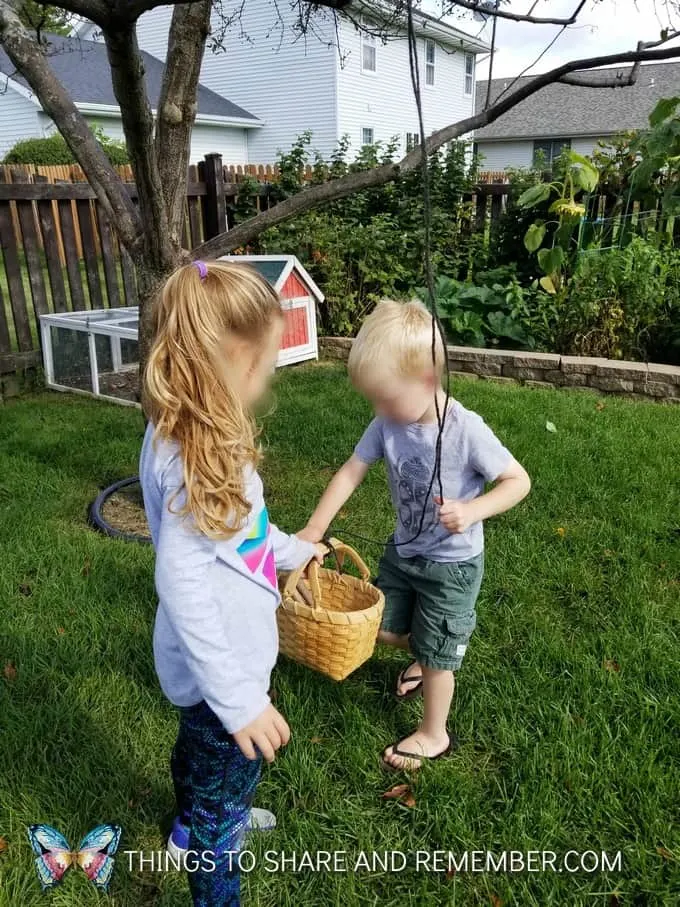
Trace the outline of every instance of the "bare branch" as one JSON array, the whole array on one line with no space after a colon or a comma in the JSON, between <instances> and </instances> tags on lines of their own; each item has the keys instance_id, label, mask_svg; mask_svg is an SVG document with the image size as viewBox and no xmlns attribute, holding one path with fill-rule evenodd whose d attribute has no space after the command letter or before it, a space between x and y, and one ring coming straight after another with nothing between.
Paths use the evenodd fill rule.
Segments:
<instances>
[{"instance_id":1,"label":"bare branch","mask_svg":"<svg viewBox=\"0 0 680 907\"><path fill-rule=\"evenodd\" d=\"M147 230L147 242L149 227L154 231L153 241L156 264L169 266L171 261L167 216L158 165L154 151L153 135L154 127L153 115L146 92L143 61L139 49L134 25L125 25L113 32L103 30L112 77L114 92L120 108L122 123L137 185L140 213Z\"/></svg>"},{"instance_id":2,"label":"bare branch","mask_svg":"<svg viewBox=\"0 0 680 907\"><path fill-rule=\"evenodd\" d=\"M11 2L0 0L0 41L14 65L27 81L40 102L43 109L57 125L74 155L83 168L110 221L115 224L122 240L130 249L142 233L142 226L138 213L121 180L100 146L87 123L64 88L51 70L40 45L23 26Z\"/></svg>"},{"instance_id":3,"label":"bare branch","mask_svg":"<svg viewBox=\"0 0 680 907\"><path fill-rule=\"evenodd\" d=\"M639 73L641 59L637 59L627 74L620 71L611 76L607 76L605 72L601 78L593 78L592 74L577 73L567 75L558 80L564 84L585 87L599 88L604 87L610 88L629 87L635 84ZM667 33L659 41L649 42L638 42L637 51L639 52L665 44L679 36L680 32Z\"/></svg>"},{"instance_id":4,"label":"bare branch","mask_svg":"<svg viewBox=\"0 0 680 907\"><path fill-rule=\"evenodd\" d=\"M544 24L564 26L574 25L588 0L580 0L572 15L567 18L539 17L528 14L515 13L498 7L490 8L481 0L451 0L451 11L456 7L474 12L480 13L491 18L501 18L519 22L526 22L536 24Z\"/></svg>"},{"instance_id":5,"label":"bare branch","mask_svg":"<svg viewBox=\"0 0 680 907\"><path fill-rule=\"evenodd\" d=\"M422 149L417 147L406 155L401 161L382 165L368 170L356 172L303 190L227 232L204 243L191 252L193 258L210 258L225 254L250 242L265 230L325 203L341 199L360 191L384 185L417 168L422 162ZM425 142L426 152L432 153L447 143L493 122L509 110L547 85L559 82L564 76L577 71L622 63L651 62L680 57L680 47L643 51L631 51L569 62L532 79L510 95L477 114L435 132Z\"/></svg>"},{"instance_id":6,"label":"bare branch","mask_svg":"<svg viewBox=\"0 0 680 907\"><path fill-rule=\"evenodd\" d=\"M170 30L166 67L158 106L155 143L155 152L167 215L170 241L178 250L181 245L181 227L186 196L186 175L190 159L191 133L197 110L197 93L201 66L210 25L211 0L176 6Z\"/></svg>"}]
</instances>

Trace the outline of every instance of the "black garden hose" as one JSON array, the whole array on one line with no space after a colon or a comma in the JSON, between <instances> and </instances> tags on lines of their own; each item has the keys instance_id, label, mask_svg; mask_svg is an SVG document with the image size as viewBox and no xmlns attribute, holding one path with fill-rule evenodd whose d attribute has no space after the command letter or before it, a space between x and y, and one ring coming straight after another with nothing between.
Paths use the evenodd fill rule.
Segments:
<instances>
[{"instance_id":1,"label":"black garden hose","mask_svg":"<svg viewBox=\"0 0 680 907\"><path fill-rule=\"evenodd\" d=\"M151 543L151 537L133 533L129 533L119 530L107 523L102 514L103 506L110 496L122 489L139 482L138 476L134 476L116 482L102 491L91 505L89 513L89 520L92 526L102 533L109 537L131 542L147 544Z\"/></svg>"}]
</instances>

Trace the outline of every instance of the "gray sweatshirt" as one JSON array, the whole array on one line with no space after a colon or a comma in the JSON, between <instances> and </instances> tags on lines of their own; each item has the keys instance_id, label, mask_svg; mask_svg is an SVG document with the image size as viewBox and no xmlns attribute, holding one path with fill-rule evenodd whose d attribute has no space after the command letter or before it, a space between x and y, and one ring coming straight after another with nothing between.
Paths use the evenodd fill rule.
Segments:
<instances>
[{"instance_id":1,"label":"gray sweatshirt","mask_svg":"<svg viewBox=\"0 0 680 907\"><path fill-rule=\"evenodd\" d=\"M270 675L278 656L278 637L275 612L280 600L275 569L293 570L312 557L316 546L285 534L269 522L261 480L255 469L246 471L245 495L252 507L246 526L228 541L214 541L196 529L192 516L180 517L177 513L184 504L183 467L177 444L166 441L153 442L153 426L147 426L140 461L140 479L148 522L156 554L155 581L159 600L153 638L155 666L163 692L176 706L190 706L204 699L231 734L245 727L269 705ZM179 489L177 497L169 510L169 504Z\"/></svg>"}]
</instances>

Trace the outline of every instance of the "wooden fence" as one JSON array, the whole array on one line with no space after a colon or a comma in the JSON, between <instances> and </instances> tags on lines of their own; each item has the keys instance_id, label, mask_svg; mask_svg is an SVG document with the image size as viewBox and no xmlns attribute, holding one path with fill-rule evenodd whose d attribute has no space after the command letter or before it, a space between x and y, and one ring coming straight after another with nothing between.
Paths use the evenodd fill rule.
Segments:
<instances>
[{"instance_id":1,"label":"wooden fence","mask_svg":"<svg viewBox=\"0 0 680 907\"><path fill-rule=\"evenodd\" d=\"M122 249L103 211L79 167L54 168L0 167L0 376L40 364L38 317L47 313L137 305L137 298L134 266L128 254ZM260 182L255 197L257 210L265 210L277 202L273 189L279 174L275 167L225 167L219 155L208 155L202 163L189 169L182 244L189 249L233 227L235 209L247 175ZM505 183L484 183L466 198L473 208L472 228L488 237L491 226L504 210L509 188ZM131 197L137 196L129 167L120 171ZM311 169L304 175L311 180Z\"/></svg>"}]
</instances>

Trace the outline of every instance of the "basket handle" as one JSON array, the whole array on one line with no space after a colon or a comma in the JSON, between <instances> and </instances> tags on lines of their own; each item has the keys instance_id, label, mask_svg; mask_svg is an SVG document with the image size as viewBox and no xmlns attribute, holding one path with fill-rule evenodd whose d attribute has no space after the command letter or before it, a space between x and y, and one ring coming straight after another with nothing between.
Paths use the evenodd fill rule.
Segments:
<instances>
[{"instance_id":1,"label":"basket handle","mask_svg":"<svg viewBox=\"0 0 680 907\"><path fill-rule=\"evenodd\" d=\"M284 585L283 592L299 600L298 584L303 580L303 575L307 570L307 577L314 602L314 606L318 608L322 607L322 596L319 572L319 565L314 557L289 574ZM335 538L323 539L336 559L340 571L346 554L359 570L362 580L369 582L371 574L369 568L355 549Z\"/></svg>"},{"instance_id":2,"label":"basket handle","mask_svg":"<svg viewBox=\"0 0 680 907\"><path fill-rule=\"evenodd\" d=\"M342 567L345 555L347 555L357 568L359 570L362 580L368 582L371 576L371 572L365 562L354 548L336 538L324 538L324 543L329 547L337 562L339 571L342 572Z\"/></svg>"}]
</instances>

